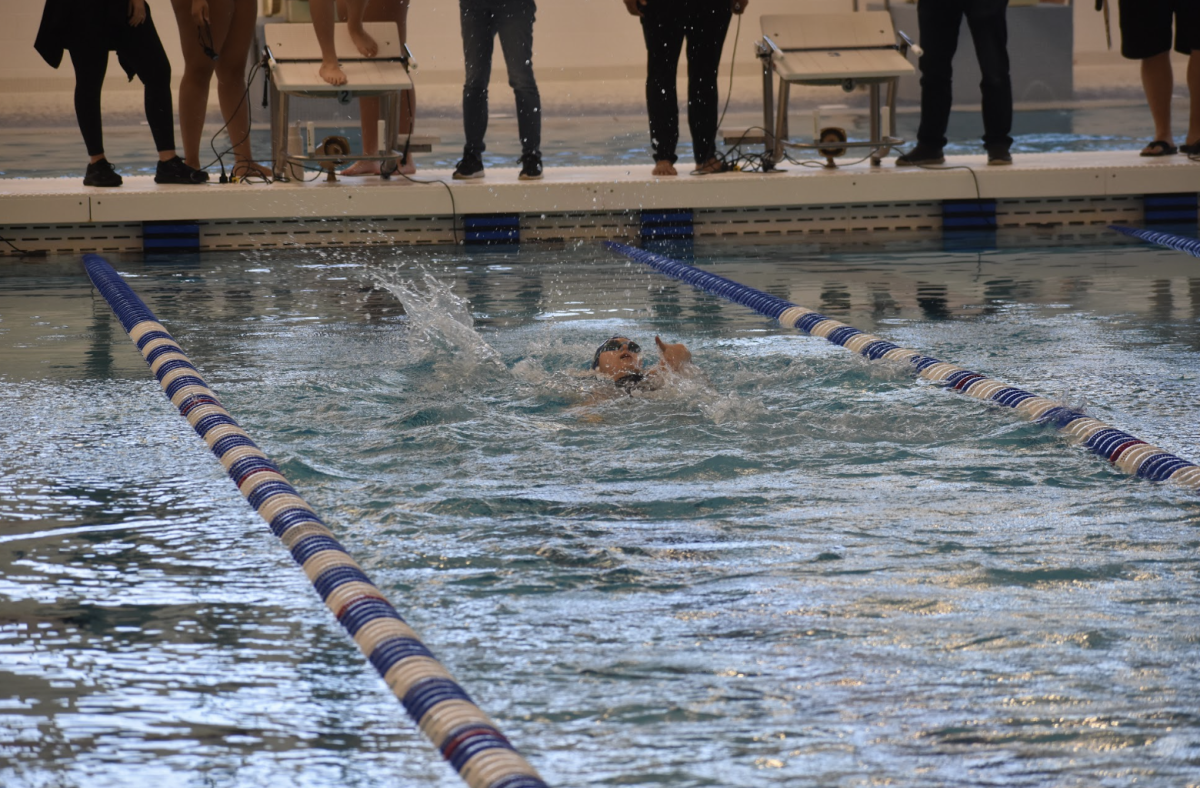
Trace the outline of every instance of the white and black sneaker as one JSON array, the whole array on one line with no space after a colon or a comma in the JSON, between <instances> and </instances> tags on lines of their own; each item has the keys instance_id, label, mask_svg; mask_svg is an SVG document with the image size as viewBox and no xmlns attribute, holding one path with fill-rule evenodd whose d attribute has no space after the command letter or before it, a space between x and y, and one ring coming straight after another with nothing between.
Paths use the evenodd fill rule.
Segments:
<instances>
[{"instance_id":1,"label":"white and black sneaker","mask_svg":"<svg viewBox=\"0 0 1200 788\"><path fill-rule=\"evenodd\" d=\"M452 177L457 180L475 179L484 177L484 167L481 158L477 155L464 152L463 158L458 163Z\"/></svg>"},{"instance_id":2,"label":"white and black sneaker","mask_svg":"<svg viewBox=\"0 0 1200 788\"><path fill-rule=\"evenodd\" d=\"M519 180L535 180L542 179L543 175L543 168L540 153L527 153L522 156L520 160L522 167L519 176Z\"/></svg>"}]
</instances>

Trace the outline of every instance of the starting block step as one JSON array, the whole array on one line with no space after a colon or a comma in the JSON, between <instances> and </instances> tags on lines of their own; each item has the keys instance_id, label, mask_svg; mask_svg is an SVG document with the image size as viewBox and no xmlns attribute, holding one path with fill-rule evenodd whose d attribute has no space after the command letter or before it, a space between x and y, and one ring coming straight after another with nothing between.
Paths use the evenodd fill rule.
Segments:
<instances>
[{"instance_id":1,"label":"starting block step","mask_svg":"<svg viewBox=\"0 0 1200 788\"><path fill-rule=\"evenodd\" d=\"M408 150L413 153L425 153L432 152L434 145L442 143L440 136L434 135L413 135L409 137L403 134L399 134L397 141L397 150L403 150L407 140L408 145Z\"/></svg>"},{"instance_id":2,"label":"starting block step","mask_svg":"<svg viewBox=\"0 0 1200 788\"><path fill-rule=\"evenodd\" d=\"M725 145L745 144L752 145L765 145L767 142L767 134L760 128L754 128L746 130L722 130L719 134Z\"/></svg>"}]
</instances>

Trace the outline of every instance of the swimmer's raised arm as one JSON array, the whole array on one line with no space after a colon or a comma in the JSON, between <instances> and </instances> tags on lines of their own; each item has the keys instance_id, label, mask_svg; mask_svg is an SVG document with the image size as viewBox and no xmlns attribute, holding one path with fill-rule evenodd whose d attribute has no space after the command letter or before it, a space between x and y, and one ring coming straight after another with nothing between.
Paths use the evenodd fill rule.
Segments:
<instances>
[{"instance_id":1,"label":"swimmer's raised arm","mask_svg":"<svg viewBox=\"0 0 1200 788\"><path fill-rule=\"evenodd\" d=\"M691 353L682 343L666 343L656 334L655 341L661 355L661 359L656 367L664 367L674 372L680 371L683 367L691 362Z\"/></svg>"}]
</instances>

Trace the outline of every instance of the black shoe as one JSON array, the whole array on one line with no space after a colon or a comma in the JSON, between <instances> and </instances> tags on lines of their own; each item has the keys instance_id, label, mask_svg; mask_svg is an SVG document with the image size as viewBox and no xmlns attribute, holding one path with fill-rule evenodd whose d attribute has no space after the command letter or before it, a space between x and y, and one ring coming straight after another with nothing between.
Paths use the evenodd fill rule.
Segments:
<instances>
[{"instance_id":1,"label":"black shoe","mask_svg":"<svg viewBox=\"0 0 1200 788\"><path fill-rule=\"evenodd\" d=\"M101 159L87 165L84 181L84 185L100 187L118 187L122 185L123 179L106 159Z\"/></svg>"},{"instance_id":2,"label":"black shoe","mask_svg":"<svg viewBox=\"0 0 1200 788\"><path fill-rule=\"evenodd\" d=\"M519 180L535 180L543 178L543 168L540 153L526 153L521 158L522 168L519 175Z\"/></svg>"},{"instance_id":3,"label":"black shoe","mask_svg":"<svg viewBox=\"0 0 1200 788\"><path fill-rule=\"evenodd\" d=\"M1013 160L1010 152L1007 147L991 147L987 149L988 165L995 166L1011 165Z\"/></svg>"},{"instance_id":4,"label":"black shoe","mask_svg":"<svg viewBox=\"0 0 1200 788\"><path fill-rule=\"evenodd\" d=\"M474 154L464 153L463 158L459 161L453 174L453 179L462 180L481 178L484 177L484 167L481 158Z\"/></svg>"},{"instance_id":5,"label":"black shoe","mask_svg":"<svg viewBox=\"0 0 1200 788\"><path fill-rule=\"evenodd\" d=\"M155 183L162 184L200 184L207 180L206 174L187 165L180 156L176 156L166 161L159 161L156 171Z\"/></svg>"},{"instance_id":6,"label":"black shoe","mask_svg":"<svg viewBox=\"0 0 1200 788\"><path fill-rule=\"evenodd\" d=\"M898 157L895 162L896 166L924 166L945 164L945 159L942 150L938 149L928 148L919 145L909 152Z\"/></svg>"}]
</instances>

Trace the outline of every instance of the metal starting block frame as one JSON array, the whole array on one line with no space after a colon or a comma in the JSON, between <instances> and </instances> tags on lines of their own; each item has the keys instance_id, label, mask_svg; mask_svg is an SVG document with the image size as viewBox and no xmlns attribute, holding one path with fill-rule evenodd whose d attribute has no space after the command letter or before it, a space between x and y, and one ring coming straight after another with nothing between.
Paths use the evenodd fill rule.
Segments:
<instances>
[{"instance_id":1,"label":"metal starting block frame","mask_svg":"<svg viewBox=\"0 0 1200 788\"><path fill-rule=\"evenodd\" d=\"M892 148L904 144L905 140L895 137L895 105L897 85L900 77L916 73L906 56L910 49L920 56L921 50L903 32L897 35L888 11L855 11L846 13L767 15L761 16L762 40L756 43L756 54L762 63L766 169L770 170L784 158L784 148L829 152L834 149L864 148L873 149L870 162L876 167ZM869 88L870 139L866 141L819 141L803 143L789 141L788 107L791 84L841 86L847 93L864 84ZM880 85L886 85L887 128L884 134L880 108ZM779 77L778 101L773 96L775 74ZM826 155L826 167L835 167L834 156Z\"/></svg>"},{"instance_id":2,"label":"metal starting block frame","mask_svg":"<svg viewBox=\"0 0 1200 788\"><path fill-rule=\"evenodd\" d=\"M381 161L384 178L399 168L406 152L395 150L397 141L396 112L402 91L414 89L408 70L414 65L408 47L400 43L394 23L364 23L364 29L378 44L378 54L368 59L358 52L344 23L335 24L335 45L341 67L348 80L344 85L331 85L318 76L321 54L312 23L281 23L264 25L264 55L268 68L271 111L271 139L273 170L275 179L287 180L288 165L331 164L339 165L356 160ZM329 98L345 102L352 98L375 97L380 98L380 116L384 120L383 151L375 154L318 155L288 150L289 96L303 96ZM410 140L408 152L415 150Z\"/></svg>"}]
</instances>

